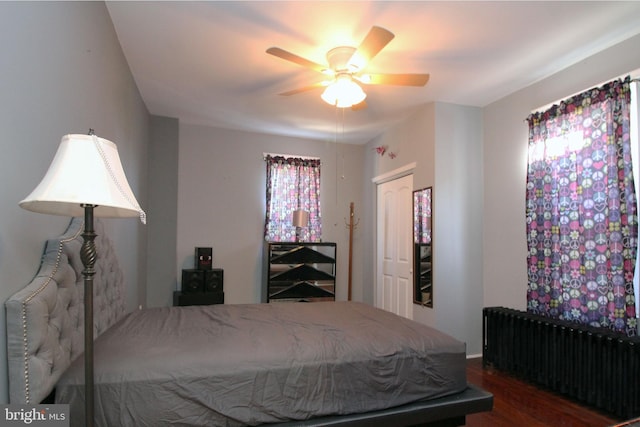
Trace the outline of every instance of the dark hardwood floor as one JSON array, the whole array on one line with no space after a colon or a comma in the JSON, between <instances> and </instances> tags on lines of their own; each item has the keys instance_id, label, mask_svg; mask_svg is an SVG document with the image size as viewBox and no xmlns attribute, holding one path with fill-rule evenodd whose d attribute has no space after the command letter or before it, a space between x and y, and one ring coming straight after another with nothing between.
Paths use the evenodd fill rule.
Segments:
<instances>
[{"instance_id":1,"label":"dark hardwood floor","mask_svg":"<svg viewBox=\"0 0 640 427\"><path fill-rule=\"evenodd\" d=\"M544 390L506 374L491 368L483 369L481 358L468 359L467 368L467 376L468 382L479 386L494 395L494 404L493 411L467 416L466 426L471 427L600 427L615 425L621 421L608 414L597 411L558 394Z\"/></svg>"}]
</instances>

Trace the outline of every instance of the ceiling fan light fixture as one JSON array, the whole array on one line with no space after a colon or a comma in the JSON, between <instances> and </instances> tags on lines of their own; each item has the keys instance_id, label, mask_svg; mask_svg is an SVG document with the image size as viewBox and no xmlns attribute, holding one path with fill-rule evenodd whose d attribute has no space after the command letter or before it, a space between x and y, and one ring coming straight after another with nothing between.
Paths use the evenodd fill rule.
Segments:
<instances>
[{"instance_id":1,"label":"ceiling fan light fixture","mask_svg":"<svg viewBox=\"0 0 640 427\"><path fill-rule=\"evenodd\" d=\"M372 82L372 78L370 74L363 74L359 76L355 76L356 79L362 83L366 84L370 84Z\"/></svg>"},{"instance_id":2,"label":"ceiling fan light fixture","mask_svg":"<svg viewBox=\"0 0 640 427\"><path fill-rule=\"evenodd\" d=\"M360 86L348 75L344 76L340 76L324 90L321 97L326 103L339 108L347 108L360 103L366 98L366 95Z\"/></svg>"}]
</instances>

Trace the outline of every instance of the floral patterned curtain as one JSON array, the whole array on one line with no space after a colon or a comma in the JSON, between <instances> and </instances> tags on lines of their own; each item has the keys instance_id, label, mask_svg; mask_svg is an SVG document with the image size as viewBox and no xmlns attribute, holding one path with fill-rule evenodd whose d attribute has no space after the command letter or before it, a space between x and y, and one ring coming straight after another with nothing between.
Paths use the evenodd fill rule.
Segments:
<instances>
[{"instance_id":1,"label":"floral patterned curtain","mask_svg":"<svg viewBox=\"0 0 640 427\"><path fill-rule=\"evenodd\" d=\"M432 215L431 210L431 188L427 188L421 191L414 192L413 209L413 225L414 243L430 244L432 239L431 226L431 219Z\"/></svg>"},{"instance_id":2,"label":"floral patterned curtain","mask_svg":"<svg viewBox=\"0 0 640 427\"><path fill-rule=\"evenodd\" d=\"M529 115L529 141L526 208L528 256L528 285L527 296L528 312L607 328L635 336L636 327L633 281L637 246L637 218L630 145L630 78L612 82L568 99L544 112Z\"/></svg>"},{"instance_id":3,"label":"floral patterned curtain","mask_svg":"<svg viewBox=\"0 0 640 427\"><path fill-rule=\"evenodd\" d=\"M301 241L316 242L321 240L320 193L320 159L287 158L269 155L265 157L267 170L266 210L265 229L265 240L276 242L292 242L296 240L296 228L292 224L292 212L299 209L309 212L309 228L301 228Z\"/></svg>"}]
</instances>

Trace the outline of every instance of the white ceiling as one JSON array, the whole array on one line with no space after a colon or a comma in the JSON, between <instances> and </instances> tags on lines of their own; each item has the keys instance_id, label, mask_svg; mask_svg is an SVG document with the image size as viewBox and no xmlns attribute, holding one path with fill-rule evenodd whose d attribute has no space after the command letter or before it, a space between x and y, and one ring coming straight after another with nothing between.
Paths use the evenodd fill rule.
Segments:
<instances>
[{"instance_id":1,"label":"white ceiling","mask_svg":"<svg viewBox=\"0 0 640 427\"><path fill-rule=\"evenodd\" d=\"M412 113L422 104L438 101L474 106L484 106L640 32L640 2L583 1L443 2L421 1L291 1L133 2L106 2L120 42L144 101L152 114L177 118L185 123L327 140L333 140L339 133L341 142L364 143ZM276 46L318 63L326 65L326 52L334 47L344 45L357 47L373 25L384 27L396 36L369 64L366 71L390 73L428 73L432 76L426 87L366 86L368 108L361 111L337 110L320 100L321 89L286 97L277 94L324 80L321 74L265 53L266 48Z\"/></svg>"}]
</instances>

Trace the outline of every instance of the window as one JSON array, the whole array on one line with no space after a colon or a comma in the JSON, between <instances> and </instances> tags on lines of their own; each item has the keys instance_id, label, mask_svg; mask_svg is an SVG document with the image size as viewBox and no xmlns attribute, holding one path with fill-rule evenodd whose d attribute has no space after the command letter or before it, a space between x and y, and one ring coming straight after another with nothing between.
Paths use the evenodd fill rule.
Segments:
<instances>
[{"instance_id":1,"label":"window","mask_svg":"<svg viewBox=\"0 0 640 427\"><path fill-rule=\"evenodd\" d=\"M266 155L266 205L265 228L265 240L276 242L296 241L296 228L293 224L293 211L303 210L309 213L309 226L300 228L300 241L317 242L321 240L320 191L320 160L316 158L286 157L278 155Z\"/></svg>"},{"instance_id":2,"label":"window","mask_svg":"<svg viewBox=\"0 0 640 427\"><path fill-rule=\"evenodd\" d=\"M634 277L637 249L637 207L633 174L630 137L630 78L612 82L567 99L543 112L529 116L529 152L526 205L528 254L527 259L528 277L527 300L528 310L535 313L611 329L631 335L636 335Z\"/></svg>"}]
</instances>

